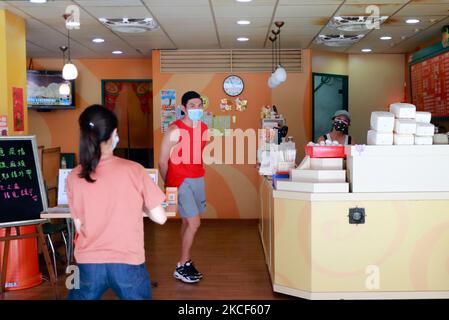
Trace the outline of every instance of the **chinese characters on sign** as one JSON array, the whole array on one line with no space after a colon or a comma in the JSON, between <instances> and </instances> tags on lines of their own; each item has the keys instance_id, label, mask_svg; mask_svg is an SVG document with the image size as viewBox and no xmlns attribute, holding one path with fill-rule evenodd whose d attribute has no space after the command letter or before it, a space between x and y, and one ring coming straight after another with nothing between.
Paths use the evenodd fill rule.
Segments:
<instances>
[{"instance_id":1,"label":"chinese characters on sign","mask_svg":"<svg viewBox=\"0 0 449 320\"><path fill-rule=\"evenodd\" d=\"M38 201L38 196L34 192L33 188L26 187L22 187L20 182L15 182L19 179L32 181L33 177L33 171L27 167L25 158L26 154L25 150L22 148L11 147L7 149L0 147L0 197L5 200L12 199L16 199L28 197L32 198L33 201Z\"/></svg>"},{"instance_id":2,"label":"chinese characters on sign","mask_svg":"<svg viewBox=\"0 0 449 320\"><path fill-rule=\"evenodd\" d=\"M431 112L433 117L445 117L449 116L449 52L447 52L415 64L411 66L412 86L412 100L419 111L426 111Z\"/></svg>"},{"instance_id":3,"label":"chinese characters on sign","mask_svg":"<svg viewBox=\"0 0 449 320\"><path fill-rule=\"evenodd\" d=\"M24 107L23 88L21 88L13 87L13 111L14 127L14 131L19 132L25 131L24 130Z\"/></svg>"}]
</instances>

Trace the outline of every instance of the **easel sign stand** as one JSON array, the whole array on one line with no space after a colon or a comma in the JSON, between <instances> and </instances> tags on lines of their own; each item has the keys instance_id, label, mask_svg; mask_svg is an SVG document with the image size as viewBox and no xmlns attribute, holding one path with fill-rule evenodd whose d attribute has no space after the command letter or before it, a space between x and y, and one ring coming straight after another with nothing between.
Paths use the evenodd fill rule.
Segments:
<instances>
[{"instance_id":1,"label":"easel sign stand","mask_svg":"<svg viewBox=\"0 0 449 320\"><path fill-rule=\"evenodd\" d=\"M56 278L46 243L41 224L49 222L45 219L38 219L40 220L35 220L0 224L0 229L5 229L5 236L0 237L0 242L4 242L3 258L1 262L0 283L0 297L4 299L4 294L6 290L6 275L9 252L10 241L31 238L36 238L44 256L44 257L52 286L55 294L55 298L58 299L58 293L56 283ZM24 226L36 226L37 232L22 235L19 228ZM14 227L16 234L11 236L11 231Z\"/></svg>"},{"instance_id":2,"label":"easel sign stand","mask_svg":"<svg viewBox=\"0 0 449 320\"><path fill-rule=\"evenodd\" d=\"M6 282L8 258L11 250L10 241L34 238L36 239L44 256L51 284L54 290L56 299L58 296L56 284L56 279L45 240L41 225L50 221L40 218L40 213L48 208L46 191L44 186L41 168L37 151L36 136L9 136L0 138L0 230L5 229L5 235L0 236L0 247L4 241L3 257L0 266L0 298L4 298L4 293L6 290ZM24 234L20 227L35 226L37 231ZM15 231L13 235L13 228Z\"/></svg>"}]
</instances>

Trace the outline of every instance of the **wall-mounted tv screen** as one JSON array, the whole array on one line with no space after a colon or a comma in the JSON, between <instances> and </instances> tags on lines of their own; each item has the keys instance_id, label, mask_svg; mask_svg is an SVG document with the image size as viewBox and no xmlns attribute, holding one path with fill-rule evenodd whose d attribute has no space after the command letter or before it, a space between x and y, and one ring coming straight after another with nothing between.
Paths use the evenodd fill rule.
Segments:
<instances>
[{"instance_id":1,"label":"wall-mounted tv screen","mask_svg":"<svg viewBox=\"0 0 449 320\"><path fill-rule=\"evenodd\" d=\"M50 71L28 70L27 75L27 104L29 109L75 109L75 81L68 81L62 78L62 71Z\"/></svg>"}]
</instances>

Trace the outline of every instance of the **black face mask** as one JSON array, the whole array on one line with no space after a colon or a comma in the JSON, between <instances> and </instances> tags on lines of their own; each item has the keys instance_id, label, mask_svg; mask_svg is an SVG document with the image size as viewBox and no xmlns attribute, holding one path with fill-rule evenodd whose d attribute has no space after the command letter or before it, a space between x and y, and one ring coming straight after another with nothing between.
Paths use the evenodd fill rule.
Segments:
<instances>
[{"instance_id":1,"label":"black face mask","mask_svg":"<svg viewBox=\"0 0 449 320\"><path fill-rule=\"evenodd\" d=\"M333 126L335 129L337 131L345 133L348 131L348 124L343 121L339 120L335 120L333 124Z\"/></svg>"}]
</instances>

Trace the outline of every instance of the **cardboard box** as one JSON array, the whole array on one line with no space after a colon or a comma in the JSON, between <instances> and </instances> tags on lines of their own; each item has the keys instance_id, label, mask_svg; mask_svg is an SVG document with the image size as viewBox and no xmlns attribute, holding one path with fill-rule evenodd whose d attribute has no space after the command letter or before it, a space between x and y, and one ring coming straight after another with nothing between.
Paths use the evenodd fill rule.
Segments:
<instances>
[{"instance_id":1,"label":"cardboard box","mask_svg":"<svg viewBox=\"0 0 449 320\"><path fill-rule=\"evenodd\" d=\"M345 193L349 192L349 183L322 183L304 182L300 182L288 180L275 180L275 187L277 190L286 191L304 192L317 193Z\"/></svg>"},{"instance_id":2,"label":"cardboard box","mask_svg":"<svg viewBox=\"0 0 449 320\"><path fill-rule=\"evenodd\" d=\"M346 170L298 170L296 169L291 171L291 177L292 181L303 182L313 182L317 183L322 182L338 183L342 183L346 182Z\"/></svg>"},{"instance_id":3,"label":"cardboard box","mask_svg":"<svg viewBox=\"0 0 449 320\"><path fill-rule=\"evenodd\" d=\"M310 169L315 170L343 170L343 158L311 158L310 161Z\"/></svg>"}]
</instances>

